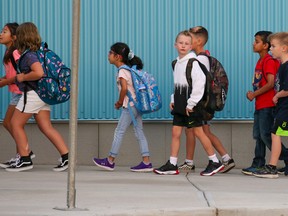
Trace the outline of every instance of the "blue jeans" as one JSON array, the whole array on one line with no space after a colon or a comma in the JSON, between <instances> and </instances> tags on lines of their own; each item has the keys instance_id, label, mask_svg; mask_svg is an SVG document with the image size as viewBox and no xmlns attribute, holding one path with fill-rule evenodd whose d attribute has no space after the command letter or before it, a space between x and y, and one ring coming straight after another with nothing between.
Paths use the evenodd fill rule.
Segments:
<instances>
[{"instance_id":1,"label":"blue jeans","mask_svg":"<svg viewBox=\"0 0 288 216\"><path fill-rule=\"evenodd\" d=\"M273 126L274 119L273 114L273 108L266 108L259 110L255 110L254 115L253 136L256 142L255 151L255 156L253 160L252 166L255 167L261 167L265 165L266 147L270 150L271 150L272 141L271 134L271 130ZM288 150L282 143L282 148L280 158L280 160L288 161Z\"/></svg>"},{"instance_id":2,"label":"blue jeans","mask_svg":"<svg viewBox=\"0 0 288 216\"><path fill-rule=\"evenodd\" d=\"M114 134L114 138L111 149L109 155L109 156L116 157L118 154L124 136L126 131L132 122L132 119L128 109L127 108L123 108L121 114L117 127L115 130ZM139 144L142 157L146 156L150 156L149 155L148 143L144 133L143 130L142 116L139 114L134 106L132 106L131 109L135 117L137 123L135 127L134 123L133 126L134 132Z\"/></svg>"}]
</instances>

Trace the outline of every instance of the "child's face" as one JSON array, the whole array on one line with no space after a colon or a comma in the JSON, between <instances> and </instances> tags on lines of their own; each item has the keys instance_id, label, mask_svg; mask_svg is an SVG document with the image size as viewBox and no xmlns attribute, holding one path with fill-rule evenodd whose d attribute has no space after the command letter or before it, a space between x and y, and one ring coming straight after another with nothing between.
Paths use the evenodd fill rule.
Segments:
<instances>
[{"instance_id":1,"label":"child's face","mask_svg":"<svg viewBox=\"0 0 288 216\"><path fill-rule=\"evenodd\" d=\"M180 58L183 57L189 53L192 47L191 44L192 46L192 40L190 36L180 35L179 34L179 38L178 36L176 43L175 41L175 45L174 45L178 52L178 54Z\"/></svg>"},{"instance_id":2,"label":"child's face","mask_svg":"<svg viewBox=\"0 0 288 216\"><path fill-rule=\"evenodd\" d=\"M277 39L273 39L270 41L271 45L270 50L271 52L273 57L277 59L281 59L283 52L283 45L281 45L280 41Z\"/></svg>"},{"instance_id":3,"label":"child's face","mask_svg":"<svg viewBox=\"0 0 288 216\"><path fill-rule=\"evenodd\" d=\"M0 43L7 46L8 47L10 47L11 46L13 42L13 37L12 39L11 33L8 27L6 26L5 25L0 34Z\"/></svg>"},{"instance_id":4,"label":"child's face","mask_svg":"<svg viewBox=\"0 0 288 216\"><path fill-rule=\"evenodd\" d=\"M265 43L263 43L261 36L257 35L257 37L256 35L253 43L253 52L259 53L266 49L267 49L267 44Z\"/></svg>"},{"instance_id":5,"label":"child's face","mask_svg":"<svg viewBox=\"0 0 288 216\"><path fill-rule=\"evenodd\" d=\"M118 54L111 50L108 52L108 62L109 60L110 64L113 64L116 65L114 64L120 61L122 57Z\"/></svg>"}]
</instances>

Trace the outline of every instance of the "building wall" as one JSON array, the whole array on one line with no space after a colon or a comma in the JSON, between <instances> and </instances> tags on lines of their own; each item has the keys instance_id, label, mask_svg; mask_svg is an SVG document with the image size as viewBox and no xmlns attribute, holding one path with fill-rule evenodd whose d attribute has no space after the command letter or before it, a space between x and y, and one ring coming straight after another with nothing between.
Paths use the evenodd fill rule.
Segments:
<instances>
[{"instance_id":1,"label":"building wall","mask_svg":"<svg viewBox=\"0 0 288 216\"><path fill-rule=\"evenodd\" d=\"M271 1L267 0L219 0L215 1L211 0L135 0L81 0L81 7L79 66L79 93L78 116L80 120L117 120L120 112L113 109L114 103L117 99L117 90L115 84L116 68L108 63L107 56L111 45L118 41L128 43L130 47L144 62L145 69L154 74L159 84L160 90L163 96L163 107L159 112L149 115L145 115L145 119L164 120L171 119L168 106L173 87L171 61L177 57L177 53L174 47L175 38L178 32L196 25L203 25L209 30L210 36L207 46L213 56L217 57L222 63L226 70L230 81L227 103L224 110L216 115L217 120L251 120L253 116L253 104L245 98L245 92L251 89L251 80L255 64L258 56L251 51L255 32L264 29L274 31L286 31L288 26L286 19L286 8L288 8L288 1L284 0ZM51 0L47 1L31 0L0 0L1 26L8 22L23 22L32 21L37 25L43 40L47 42L50 48L59 54L67 65L71 66L72 26L72 0ZM69 102L65 104L53 107L52 118L56 120L69 120ZM9 99L6 87L0 90L0 118L4 117ZM5 53L5 46L0 47L0 57Z\"/></svg>"},{"instance_id":2,"label":"building wall","mask_svg":"<svg viewBox=\"0 0 288 216\"><path fill-rule=\"evenodd\" d=\"M107 157L112 143L114 130L117 124L114 122L103 122L97 123L90 121L85 122L80 122L78 126L78 138L76 143L77 147L77 165L94 165L92 161L92 157ZM255 143L252 137L252 122L218 122L212 122L211 129L221 140L228 153L232 156L236 163L236 168L243 168L251 165L254 154ZM151 160L154 167L162 165L169 159L170 154L171 132L172 124L170 121L154 123L145 121L144 124L144 129L149 145L151 156ZM34 123L29 123L26 128L31 148L37 157L33 160L36 168L38 164L52 165L58 164L57 160L60 156L53 146L42 134ZM118 156L116 159L116 166L130 166L138 164L141 160L141 156L139 152L139 147L131 126L125 136ZM1 161L8 159L15 155L15 145L12 139L4 129L0 126L0 134L1 146L0 157ZM199 141L197 141L194 159L197 167L201 168L206 166L208 162L208 158ZM68 144L69 142L69 125L66 123L57 123L53 125L61 132ZM179 163L185 160L185 137L183 132L181 140L181 146L179 154ZM269 158L270 152L267 150L267 159ZM279 166L283 163L280 161Z\"/></svg>"}]
</instances>

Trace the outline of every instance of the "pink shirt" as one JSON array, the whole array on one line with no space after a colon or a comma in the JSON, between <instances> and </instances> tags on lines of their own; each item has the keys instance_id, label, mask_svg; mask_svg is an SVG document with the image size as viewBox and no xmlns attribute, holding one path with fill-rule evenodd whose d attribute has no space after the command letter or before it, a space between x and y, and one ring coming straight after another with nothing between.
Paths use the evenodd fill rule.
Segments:
<instances>
[{"instance_id":1,"label":"pink shirt","mask_svg":"<svg viewBox=\"0 0 288 216\"><path fill-rule=\"evenodd\" d=\"M5 72L6 74L6 78L10 78L15 77L17 73L14 68L11 62L10 61L6 64L4 64ZM19 89L16 84L9 84L8 87L9 91L16 94L22 94L22 93ZM18 51L16 50L13 52L13 56L16 62L17 62L18 58L19 60L20 55Z\"/></svg>"},{"instance_id":2,"label":"pink shirt","mask_svg":"<svg viewBox=\"0 0 288 216\"><path fill-rule=\"evenodd\" d=\"M128 90L131 94L133 99L136 100L136 96L134 87L133 86L131 75L131 72L125 69L120 69L118 73L117 80L117 85L120 92L121 89L120 78L122 78L126 80L127 82L127 86ZM126 95L123 102L123 107L127 108L128 106L129 99L127 95ZM130 106L134 106L134 103L132 102L130 102Z\"/></svg>"}]
</instances>

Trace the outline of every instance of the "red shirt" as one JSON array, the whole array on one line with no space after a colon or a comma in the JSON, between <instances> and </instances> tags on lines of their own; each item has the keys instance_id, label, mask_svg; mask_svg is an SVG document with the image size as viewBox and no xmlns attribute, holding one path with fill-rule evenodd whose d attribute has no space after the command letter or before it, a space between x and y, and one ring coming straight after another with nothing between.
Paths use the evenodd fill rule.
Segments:
<instances>
[{"instance_id":1,"label":"red shirt","mask_svg":"<svg viewBox=\"0 0 288 216\"><path fill-rule=\"evenodd\" d=\"M270 74L274 75L275 80L278 69L280 65L279 61L272 58L270 54L266 54L263 59L259 59L256 65L254 75L253 85L254 91L264 86L267 82L267 75ZM256 111L264 108L274 107L275 105L272 100L275 94L275 92L274 88L273 88L268 91L256 97L255 107Z\"/></svg>"}]
</instances>

